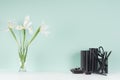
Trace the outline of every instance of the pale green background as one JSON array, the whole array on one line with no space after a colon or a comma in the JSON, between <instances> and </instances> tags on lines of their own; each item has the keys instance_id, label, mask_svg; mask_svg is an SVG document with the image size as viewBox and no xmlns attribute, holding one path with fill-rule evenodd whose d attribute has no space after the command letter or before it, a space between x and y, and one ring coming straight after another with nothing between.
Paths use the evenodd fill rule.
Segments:
<instances>
[{"instance_id":1,"label":"pale green background","mask_svg":"<svg viewBox=\"0 0 120 80\"><path fill-rule=\"evenodd\" d=\"M38 72L70 72L69 70L72 68L81 66L80 65L80 55L79 57L80 50L87 49L91 47L95 47L102 46L108 51L112 50L113 51L110 57L109 58L109 72L119 72L120 70L120 57L120 4L120 0L0 0L0 29L3 30L7 28L7 23L9 20L13 20L19 22L17 23L21 23L26 15L30 16L33 23L35 30L41 23L41 21L45 21L49 26L49 31L52 33L47 37L46 37L40 34L35 40L32 44L29 49L26 66L27 67L27 71ZM17 72L19 69L19 60L17 50L17 46L14 40L9 32L0 31L0 72Z\"/></svg>"}]
</instances>

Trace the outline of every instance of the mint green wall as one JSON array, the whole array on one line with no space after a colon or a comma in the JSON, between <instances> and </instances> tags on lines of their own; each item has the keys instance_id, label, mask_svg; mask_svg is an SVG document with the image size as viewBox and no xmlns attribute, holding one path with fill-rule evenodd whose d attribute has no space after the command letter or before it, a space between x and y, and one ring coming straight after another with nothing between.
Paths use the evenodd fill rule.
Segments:
<instances>
[{"instance_id":1,"label":"mint green wall","mask_svg":"<svg viewBox=\"0 0 120 80\"><path fill-rule=\"evenodd\" d=\"M49 26L49 31L52 33L47 37L42 36L44 35L39 35L36 39L32 44L29 49L26 66L28 71L39 72L69 72L70 69L75 67L79 67L80 63L79 58L80 58L79 54L80 50L87 49L90 47L97 47L101 45L108 51L112 50L113 52L110 57L109 60L109 71L112 72L119 72L120 62L117 60L120 60L120 6L120 1L118 0L0 0L0 29L2 30L7 28L7 22L10 20L15 20L19 23L23 21L24 17L27 15L31 16L31 19L35 27L38 27L41 22L41 21L45 21ZM14 40L9 32L5 32L1 31L0 34L0 71L6 72L10 72L12 71L17 72L19 68L19 62L17 50L17 46Z\"/></svg>"}]
</instances>

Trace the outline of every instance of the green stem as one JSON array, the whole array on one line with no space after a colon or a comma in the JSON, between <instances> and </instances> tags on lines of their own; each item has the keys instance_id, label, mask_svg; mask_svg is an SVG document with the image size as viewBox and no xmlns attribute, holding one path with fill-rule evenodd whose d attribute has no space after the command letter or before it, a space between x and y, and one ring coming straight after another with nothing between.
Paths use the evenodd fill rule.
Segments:
<instances>
[{"instance_id":1,"label":"green stem","mask_svg":"<svg viewBox=\"0 0 120 80\"><path fill-rule=\"evenodd\" d=\"M24 66L25 62L21 62L21 69L24 69Z\"/></svg>"},{"instance_id":2,"label":"green stem","mask_svg":"<svg viewBox=\"0 0 120 80\"><path fill-rule=\"evenodd\" d=\"M28 46L23 46L25 47L22 46L18 48L20 49L18 51L21 64L21 69L24 69L24 67L26 60L28 48Z\"/></svg>"},{"instance_id":3,"label":"green stem","mask_svg":"<svg viewBox=\"0 0 120 80\"><path fill-rule=\"evenodd\" d=\"M9 28L9 29L11 33L18 45L19 47L19 43L15 34L13 30L11 29L13 28Z\"/></svg>"},{"instance_id":4,"label":"green stem","mask_svg":"<svg viewBox=\"0 0 120 80\"><path fill-rule=\"evenodd\" d=\"M31 43L36 37L40 31L40 27L39 27L31 39L28 43L28 47Z\"/></svg>"},{"instance_id":5,"label":"green stem","mask_svg":"<svg viewBox=\"0 0 120 80\"><path fill-rule=\"evenodd\" d=\"M22 45L24 46L26 38L26 30L25 29L21 30L23 31L23 44Z\"/></svg>"}]
</instances>

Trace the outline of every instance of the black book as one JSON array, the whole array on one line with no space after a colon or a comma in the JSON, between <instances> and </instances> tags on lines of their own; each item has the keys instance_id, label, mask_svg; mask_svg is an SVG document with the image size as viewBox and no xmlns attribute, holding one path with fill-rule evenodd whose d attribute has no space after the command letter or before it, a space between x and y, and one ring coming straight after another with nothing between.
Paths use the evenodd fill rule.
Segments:
<instances>
[{"instance_id":1,"label":"black book","mask_svg":"<svg viewBox=\"0 0 120 80\"><path fill-rule=\"evenodd\" d=\"M98 52L98 48L89 48L90 52L90 60L91 62L90 67L92 72L96 72L98 64L97 60L98 56L97 54Z\"/></svg>"},{"instance_id":2,"label":"black book","mask_svg":"<svg viewBox=\"0 0 120 80\"><path fill-rule=\"evenodd\" d=\"M86 52L87 51L83 50L81 52L81 68L84 72L86 69Z\"/></svg>"},{"instance_id":3,"label":"black book","mask_svg":"<svg viewBox=\"0 0 120 80\"><path fill-rule=\"evenodd\" d=\"M90 51L88 51L90 50L86 51L86 69L85 73L87 74L91 74L91 66L90 55Z\"/></svg>"}]
</instances>

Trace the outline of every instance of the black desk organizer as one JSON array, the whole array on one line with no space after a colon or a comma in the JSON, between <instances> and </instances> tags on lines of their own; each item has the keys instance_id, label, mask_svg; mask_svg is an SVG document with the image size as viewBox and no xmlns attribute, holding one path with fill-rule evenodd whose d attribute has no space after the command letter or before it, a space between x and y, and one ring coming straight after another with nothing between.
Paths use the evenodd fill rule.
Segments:
<instances>
[{"instance_id":1,"label":"black desk organizer","mask_svg":"<svg viewBox=\"0 0 120 80\"><path fill-rule=\"evenodd\" d=\"M71 72L79 74L79 73L83 73L88 74L94 73L106 75L108 72L108 58L110 55L112 51L109 52L105 51L104 50L102 46L98 47L100 48L89 48L89 50L82 50L80 54L81 54L81 68L77 68L71 69Z\"/></svg>"}]
</instances>

